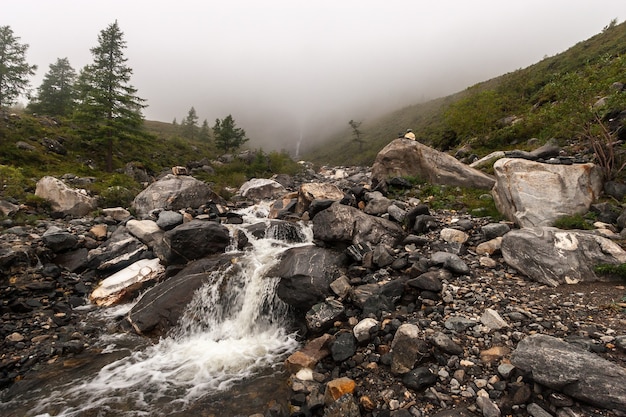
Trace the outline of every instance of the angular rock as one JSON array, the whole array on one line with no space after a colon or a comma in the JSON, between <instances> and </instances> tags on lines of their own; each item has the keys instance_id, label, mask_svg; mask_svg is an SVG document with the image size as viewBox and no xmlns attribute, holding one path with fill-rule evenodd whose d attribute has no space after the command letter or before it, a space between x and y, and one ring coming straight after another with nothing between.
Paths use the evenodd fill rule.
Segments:
<instances>
[{"instance_id":1,"label":"angular rock","mask_svg":"<svg viewBox=\"0 0 626 417\"><path fill-rule=\"evenodd\" d=\"M469 266L457 255L447 252L439 251L431 254L431 262L436 265L440 265L454 273L462 275L468 274L470 270Z\"/></svg>"},{"instance_id":2,"label":"angular rock","mask_svg":"<svg viewBox=\"0 0 626 417\"><path fill-rule=\"evenodd\" d=\"M273 200L285 194L286 190L283 185L276 181L271 179L258 178L254 178L244 183L239 189L238 192L243 197L256 201L265 200Z\"/></svg>"},{"instance_id":3,"label":"angular rock","mask_svg":"<svg viewBox=\"0 0 626 417\"><path fill-rule=\"evenodd\" d=\"M306 183L301 185L298 191L298 195L296 209L296 213L301 214L308 210L311 203L315 200L328 200L339 201L344 198L344 193L335 185L328 183Z\"/></svg>"},{"instance_id":4,"label":"angular rock","mask_svg":"<svg viewBox=\"0 0 626 417\"><path fill-rule=\"evenodd\" d=\"M148 247L129 233L127 228L122 226L116 229L108 240L98 247L89 251L87 258L88 265L95 268L100 271L117 271L139 260L145 253L148 249Z\"/></svg>"},{"instance_id":5,"label":"angular rock","mask_svg":"<svg viewBox=\"0 0 626 417\"><path fill-rule=\"evenodd\" d=\"M102 211L105 216L109 216L115 220L116 221L120 222L130 217L131 213L127 210L121 207L116 207L112 208L104 208Z\"/></svg>"},{"instance_id":6,"label":"angular rock","mask_svg":"<svg viewBox=\"0 0 626 417\"><path fill-rule=\"evenodd\" d=\"M395 374L404 374L413 369L414 365L426 357L430 355L430 349L427 343L420 339L418 326L413 324L405 323L398 328L394 336L391 347L392 359L391 368L391 372Z\"/></svg>"},{"instance_id":7,"label":"angular rock","mask_svg":"<svg viewBox=\"0 0 626 417\"><path fill-rule=\"evenodd\" d=\"M348 359L353 356L356 352L357 346L357 342L352 332L342 331L335 335L335 340L331 343L330 348L332 357L335 362L342 362Z\"/></svg>"},{"instance_id":8,"label":"angular rock","mask_svg":"<svg viewBox=\"0 0 626 417\"><path fill-rule=\"evenodd\" d=\"M51 226L46 230L42 236L42 239L45 245L53 251L59 253L75 247L78 241L78 237L71 233L56 226Z\"/></svg>"},{"instance_id":9,"label":"angular rock","mask_svg":"<svg viewBox=\"0 0 626 417\"><path fill-rule=\"evenodd\" d=\"M269 271L267 275L271 277L279 277L280 281L277 288L277 294L280 299L299 310L307 311L315 304L322 301L330 295L330 283L340 276L338 268L346 262L345 255L334 251L312 245L290 248L282 253L278 264Z\"/></svg>"},{"instance_id":10,"label":"angular rock","mask_svg":"<svg viewBox=\"0 0 626 417\"><path fill-rule=\"evenodd\" d=\"M341 242L355 244L365 243L374 246L382 243L393 247L399 241L403 238L403 232L400 226L388 220L378 217L368 215L353 207L335 203L327 209L322 211L315 216L313 220L313 232L315 238L325 242Z\"/></svg>"},{"instance_id":11,"label":"angular rock","mask_svg":"<svg viewBox=\"0 0 626 417\"><path fill-rule=\"evenodd\" d=\"M214 221L192 220L164 233L163 237L164 251L161 260L167 265L179 263L184 263L204 257L212 254L224 252L230 242L230 237L229 230L224 226Z\"/></svg>"},{"instance_id":12,"label":"angular rock","mask_svg":"<svg viewBox=\"0 0 626 417\"><path fill-rule=\"evenodd\" d=\"M169 210L163 210L158 214L158 218L156 223L161 230L167 231L172 229L182 224L184 220L183 216L180 212Z\"/></svg>"},{"instance_id":13,"label":"angular rock","mask_svg":"<svg viewBox=\"0 0 626 417\"><path fill-rule=\"evenodd\" d=\"M594 267L600 264L620 264L626 262L626 252L613 241L590 232L574 230L563 230L551 227L530 227L511 231L503 237L501 250L505 262L532 280L552 286L567 283L572 284L580 282L606 281L614 278L595 274Z\"/></svg>"},{"instance_id":14,"label":"angular rock","mask_svg":"<svg viewBox=\"0 0 626 417\"><path fill-rule=\"evenodd\" d=\"M391 142L377 154L375 161L372 167L372 182L373 186L383 183L389 178L401 176L409 176L418 177L427 182L433 184L459 186L471 188L491 189L495 182L494 178L462 163L452 156L434 149L415 141L409 141L401 139L396 139Z\"/></svg>"},{"instance_id":15,"label":"angular rock","mask_svg":"<svg viewBox=\"0 0 626 417\"><path fill-rule=\"evenodd\" d=\"M341 302L330 299L320 303L313 305L309 311L305 315L305 319L308 329L313 332L318 332L327 330L333 326L334 322L341 318L345 314L345 309Z\"/></svg>"},{"instance_id":16,"label":"angular rock","mask_svg":"<svg viewBox=\"0 0 626 417\"><path fill-rule=\"evenodd\" d=\"M487 308L483 314L480 319L481 323L487 327L491 330L498 330L504 328L508 326L507 322L499 315L497 311Z\"/></svg>"},{"instance_id":17,"label":"angular rock","mask_svg":"<svg viewBox=\"0 0 626 417\"><path fill-rule=\"evenodd\" d=\"M546 164L520 159L503 158L497 161L494 165L496 181L492 194L498 210L510 220L522 227L543 226L551 226L560 217L586 213L589 209L590 205L599 198L602 192L602 177L601 170L595 165L590 163L584 164L564 165Z\"/></svg>"},{"instance_id":18,"label":"angular rock","mask_svg":"<svg viewBox=\"0 0 626 417\"><path fill-rule=\"evenodd\" d=\"M52 211L58 213L75 217L81 217L87 215L97 207L97 199L88 195L84 189L75 189L70 187L60 180L50 176L45 176L37 182L36 186L35 195L44 199L50 202Z\"/></svg>"},{"instance_id":19,"label":"angular rock","mask_svg":"<svg viewBox=\"0 0 626 417\"><path fill-rule=\"evenodd\" d=\"M162 241L164 232L157 224L154 220L139 220L131 219L126 223L126 227L131 234L136 237L142 242L151 248Z\"/></svg>"},{"instance_id":20,"label":"angular rock","mask_svg":"<svg viewBox=\"0 0 626 417\"><path fill-rule=\"evenodd\" d=\"M143 259L136 262L121 270L101 281L99 285L90 295L90 300L96 304L102 306L109 306L125 300L134 295L145 286L148 282L158 280L164 273L165 269L160 263L158 258L152 259Z\"/></svg>"},{"instance_id":21,"label":"angular rock","mask_svg":"<svg viewBox=\"0 0 626 417\"><path fill-rule=\"evenodd\" d=\"M517 367L531 374L534 381L577 399L605 409L626 410L626 369L616 364L555 337L541 334L536 334L527 337L519 343L511 358L511 363Z\"/></svg>"},{"instance_id":22,"label":"angular rock","mask_svg":"<svg viewBox=\"0 0 626 417\"><path fill-rule=\"evenodd\" d=\"M410 371L403 376L402 381L404 385L411 389L419 392L424 390L428 387L434 385L437 381L437 375L431 372L428 367L419 367Z\"/></svg>"},{"instance_id":23,"label":"angular rock","mask_svg":"<svg viewBox=\"0 0 626 417\"><path fill-rule=\"evenodd\" d=\"M441 332L437 332L432 336L431 341L433 345L434 345L446 353L453 355L461 355L464 351L462 347L451 339L449 336Z\"/></svg>"}]
</instances>

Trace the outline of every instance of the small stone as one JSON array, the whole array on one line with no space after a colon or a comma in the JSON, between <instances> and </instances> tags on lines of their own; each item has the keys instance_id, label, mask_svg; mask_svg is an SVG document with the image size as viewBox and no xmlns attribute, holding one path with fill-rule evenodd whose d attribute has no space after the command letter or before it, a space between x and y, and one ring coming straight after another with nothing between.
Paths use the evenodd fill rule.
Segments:
<instances>
[{"instance_id":1,"label":"small stone","mask_svg":"<svg viewBox=\"0 0 626 417\"><path fill-rule=\"evenodd\" d=\"M511 364L507 363L503 363L498 366L497 370L500 375L505 379L509 379L510 376L512 372L515 368L516 367Z\"/></svg>"},{"instance_id":2,"label":"small stone","mask_svg":"<svg viewBox=\"0 0 626 417\"><path fill-rule=\"evenodd\" d=\"M510 353L510 348L503 346L495 346L491 348L480 352L481 360L485 363L489 363L494 362L504 357Z\"/></svg>"},{"instance_id":3,"label":"small stone","mask_svg":"<svg viewBox=\"0 0 626 417\"><path fill-rule=\"evenodd\" d=\"M529 414L534 417L552 417L552 415L541 407L535 403L532 403L527 405L526 409Z\"/></svg>"},{"instance_id":4,"label":"small stone","mask_svg":"<svg viewBox=\"0 0 626 417\"><path fill-rule=\"evenodd\" d=\"M349 378L345 377L341 377L333 380L329 382L326 386L325 397L325 403L329 404L335 401L341 397L346 394L352 394L356 386L355 381Z\"/></svg>"},{"instance_id":5,"label":"small stone","mask_svg":"<svg viewBox=\"0 0 626 417\"><path fill-rule=\"evenodd\" d=\"M21 334L17 332L14 332L6 337L6 340L10 342L15 342L15 343L24 341L25 339L25 337Z\"/></svg>"},{"instance_id":6,"label":"small stone","mask_svg":"<svg viewBox=\"0 0 626 417\"><path fill-rule=\"evenodd\" d=\"M477 396L476 403L482 412L483 417L501 417L501 412L498 406L492 401L487 397L481 396Z\"/></svg>"},{"instance_id":7,"label":"small stone","mask_svg":"<svg viewBox=\"0 0 626 417\"><path fill-rule=\"evenodd\" d=\"M499 330L503 328L508 327L508 324L502 318L497 311L487 308L481 317L480 322L492 330Z\"/></svg>"}]
</instances>

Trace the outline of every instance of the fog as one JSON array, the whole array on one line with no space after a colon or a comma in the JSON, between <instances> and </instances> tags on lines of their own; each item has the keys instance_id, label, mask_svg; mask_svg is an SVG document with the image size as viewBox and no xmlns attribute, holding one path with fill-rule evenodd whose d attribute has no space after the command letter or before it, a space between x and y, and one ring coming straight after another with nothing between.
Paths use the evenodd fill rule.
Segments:
<instances>
[{"instance_id":1,"label":"fog","mask_svg":"<svg viewBox=\"0 0 626 417\"><path fill-rule=\"evenodd\" d=\"M623 0L523 0L425 1L403 0L343 0L307 2L282 0L180 1L27 0L3 2L0 25L9 25L21 42L29 44L27 61L39 67L30 84L35 89L56 59L66 57L77 72L92 61L90 49L97 45L98 33L117 20L125 38L127 63L133 70L132 85L138 89L137 95L146 100L145 119L169 122L182 120L193 105L201 122L206 118L210 125L230 114L247 133L251 146L266 150L285 149L293 153L300 138L307 143L346 127L349 119L366 122L387 111L457 92L473 84L527 66L558 53L602 31L613 19L622 20Z\"/></svg>"}]
</instances>

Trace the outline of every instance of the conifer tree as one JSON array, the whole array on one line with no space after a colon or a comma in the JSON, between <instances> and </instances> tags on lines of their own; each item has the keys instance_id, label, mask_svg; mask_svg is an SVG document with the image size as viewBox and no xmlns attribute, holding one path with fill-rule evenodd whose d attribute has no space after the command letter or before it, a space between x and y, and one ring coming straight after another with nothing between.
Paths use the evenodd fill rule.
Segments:
<instances>
[{"instance_id":1,"label":"conifer tree","mask_svg":"<svg viewBox=\"0 0 626 417\"><path fill-rule=\"evenodd\" d=\"M36 99L29 104L29 109L34 112L46 114L52 116L66 116L70 115L74 108L75 100L74 84L76 80L76 73L70 64L68 58L58 58L55 64L50 64L48 73L46 73L38 91Z\"/></svg>"},{"instance_id":2,"label":"conifer tree","mask_svg":"<svg viewBox=\"0 0 626 417\"><path fill-rule=\"evenodd\" d=\"M29 45L19 43L20 38L15 36L10 26L0 26L0 107L8 107L14 104L19 96L27 91L29 86L29 77L34 75L37 65L29 65L26 61L25 55Z\"/></svg>"},{"instance_id":3,"label":"conifer tree","mask_svg":"<svg viewBox=\"0 0 626 417\"><path fill-rule=\"evenodd\" d=\"M91 49L94 60L92 64L85 66L80 73L77 85L79 103L76 113L76 120L84 129L85 134L96 143L101 143L105 145L107 171L111 172L113 168L113 152L114 142L131 139L141 131L143 120L142 110L145 106L144 100L135 95L137 90L129 84L133 69L126 65L127 59L123 53L126 43L116 20L105 29L101 31L98 37L98 46Z\"/></svg>"},{"instance_id":4,"label":"conifer tree","mask_svg":"<svg viewBox=\"0 0 626 417\"><path fill-rule=\"evenodd\" d=\"M248 141L245 130L237 127L235 122L231 115L226 116L223 120L217 119L213 127L213 131L217 148L225 152L238 149L243 143Z\"/></svg>"},{"instance_id":5,"label":"conifer tree","mask_svg":"<svg viewBox=\"0 0 626 417\"><path fill-rule=\"evenodd\" d=\"M192 106L189 111L187 116L186 116L181 123L182 129L182 135L186 138L192 140L197 137L198 129L198 117L195 108Z\"/></svg>"},{"instance_id":6,"label":"conifer tree","mask_svg":"<svg viewBox=\"0 0 626 417\"><path fill-rule=\"evenodd\" d=\"M210 140L210 128L207 119L204 119L200 129L199 136L199 137L201 141L209 142Z\"/></svg>"}]
</instances>

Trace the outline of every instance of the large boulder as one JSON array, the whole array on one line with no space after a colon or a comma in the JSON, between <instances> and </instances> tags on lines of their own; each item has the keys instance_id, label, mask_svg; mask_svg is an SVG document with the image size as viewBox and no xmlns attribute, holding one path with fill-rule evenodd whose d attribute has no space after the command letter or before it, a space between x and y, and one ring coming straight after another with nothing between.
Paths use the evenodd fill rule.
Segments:
<instances>
[{"instance_id":1,"label":"large boulder","mask_svg":"<svg viewBox=\"0 0 626 417\"><path fill-rule=\"evenodd\" d=\"M458 186L483 189L491 189L495 182L493 177L469 166L459 161L451 155L436 150L418 142L404 139L396 139L391 142L378 153L372 167L372 184L376 186L390 178L408 176L418 177L432 184Z\"/></svg>"},{"instance_id":2,"label":"large boulder","mask_svg":"<svg viewBox=\"0 0 626 417\"><path fill-rule=\"evenodd\" d=\"M137 195L133 201L131 206L139 217L146 216L152 211L157 209L172 210L178 210L188 208L197 208L210 202L223 204L223 199L210 189L209 185L190 176L178 176L170 174L153 183Z\"/></svg>"},{"instance_id":3,"label":"large boulder","mask_svg":"<svg viewBox=\"0 0 626 417\"><path fill-rule=\"evenodd\" d=\"M87 215L97 207L97 199L91 196L83 189L79 189L71 188L62 181L56 178L49 176L45 176L38 181L36 185L35 195L46 200L50 203L53 213L58 213L75 217L81 217Z\"/></svg>"},{"instance_id":4,"label":"large boulder","mask_svg":"<svg viewBox=\"0 0 626 417\"><path fill-rule=\"evenodd\" d=\"M595 165L590 163L569 165L549 164L514 158L504 158L497 161L494 165L496 181L492 191L496 206L501 213L521 227L540 226L550 226L560 217L578 214L583 214L588 211L590 206L601 194L603 185L601 170Z\"/></svg>"},{"instance_id":5,"label":"large boulder","mask_svg":"<svg viewBox=\"0 0 626 417\"><path fill-rule=\"evenodd\" d=\"M204 258L189 264L175 276L164 281L148 290L130 311L127 319L138 334L147 335L163 335L172 327L176 325L198 289L205 284L211 284L222 274L227 273L232 274L237 273L239 266L233 260L238 254L220 254L210 257ZM227 269L228 265L233 267Z\"/></svg>"},{"instance_id":6,"label":"large boulder","mask_svg":"<svg viewBox=\"0 0 626 417\"><path fill-rule=\"evenodd\" d=\"M399 225L389 220L379 217L369 215L353 207L337 203L334 203L328 208L318 213L313 219L313 231L315 239L331 243L336 242L359 245L364 243L373 246L380 244L385 244L393 247L399 240L403 238L403 230Z\"/></svg>"},{"instance_id":7,"label":"large boulder","mask_svg":"<svg viewBox=\"0 0 626 417\"><path fill-rule=\"evenodd\" d=\"M328 183L306 183L299 186L296 209L296 213L303 213L309 209L309 207L314 200L331 200L338 201L344 198L344 193L336 185Z\"/></svg>"},{"instance_id":8,"label":"large boulder","mask_svg":"<svg viewBox=\"0 0 626 417\"><path fill-rule=\"evenodd\" d=\"M504 235L501 244L501 251L505 262L532 280L552 286L567 283L589 282L609 279L601 275L595 275L594 266L601 264L620 264L626 262L626 252L614 242L606 238L587 231L573 230L564 230L552 227L534 227L513 230Z\"/></svg>"},{"instance_id":9,"label":"large boulder","mask_svg":"<svg viewBox=\"0 0 626 417\"><path fill-rule=\"evenodd\" d=\"M517 367L531 374L534 381L574 398L605 409L626 410L626 369L614 363L600 357L577 346L551 336L540 334L536 334L527 337L519 343L511 358L511 363Z\"/></svg>"},{"instance_id":10,"label":"large boulder","mask_svg":"<svg viewBox=\"0 0 626 417\"><path fill-rule=\"evenodd\" d=\"M219 223L212 221L198 220L196 219L178 226L164 233L163 238L163 249L156 252L164 263L168 265L186 263L192 260L196 260L208 255L223 252L230 243L230 235L229 231L226 227Z\"/></svg>"},{"instance_id":11,"label":"large boulder","mask_svg":"<svg viewBox=\"0 0 626 417\"><path fill-rule=\"evenodd\" d=\"M345 264L345 256L334 251L312 245L296 247L287 250L281 254L278 264L269 271L267 277L280 277L277 289L277 296L286 303L295 307L300 310L306 311L332 294L330 287L331 282L338 278L341 265Z\"/></svg>"},{"instance_id":12,"label":"large boulder","mask_svg":"<svg viewBox=\"0 0 626 417\"><path fill-rule=\"evenodd\" d=\"M283 185L272 179L255 178L248 181L241 186L238 192L243 197L258 201L259 200L272 200L281 196L287 192Z\"/></svg>"}]
</instances>

